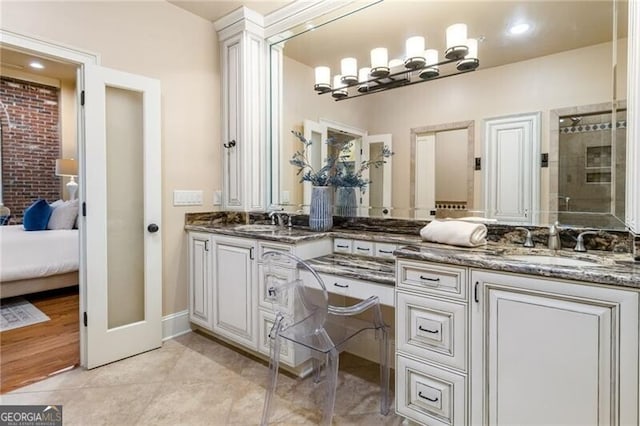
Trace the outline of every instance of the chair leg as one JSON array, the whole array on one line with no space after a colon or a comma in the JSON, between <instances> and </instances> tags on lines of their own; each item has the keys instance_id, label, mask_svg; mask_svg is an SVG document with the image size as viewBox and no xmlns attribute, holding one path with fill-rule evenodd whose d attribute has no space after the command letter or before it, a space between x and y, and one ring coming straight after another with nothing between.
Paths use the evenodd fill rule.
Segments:
<instances>
[{"instance_id":1,"label":"chair leg","mask_svg":"<svg viewBox=\"0 0 640 426\"><path fill-rule=\"evenodd\" d=\"M338 382L339 354L338 350L332 349L327 355L327 359L325 368L326 382L326 397L324 410L321 425L330 426L332 419L335 406L336 391Z\"/></svg>"},{"instance_id":2,"label":"chair leg","mask_svg":"<svg viewBox=\"0 0 640 426\"><path fill-rule=\"evenodd\" d=\"M314 375L313 380L315 384L318 384L321 380L321 373L322 363L317 358L313 357L312 359L313 377Z\"/></svg>"},{"instance_id":3,"label":"chair leg","mask_svg":"<svg viewBox=\"0 0 640 426\"><path fill-rule=\"evenodd\" d=\"M390 375L389 354L388 331L386 327L382 327L378 330L380 333L379 353L380 359L380 378L381 382L380 384L381 390L380 413L383 415L388 415L390 408Z\"/></svg>"},{"instance_id":4,"label":"chair leg","mask_svg":"<svg viewBox=\"0 0 640 426\"><path fill-rule=\"evenodd\" d=\"M273 405L273 400L275 397L277 384L279 365L281 338L277 334L272 343L271 348L269 381L267 386L261 421L261 426L266 426L272 413Z\"/></svg>"}]
</instances>

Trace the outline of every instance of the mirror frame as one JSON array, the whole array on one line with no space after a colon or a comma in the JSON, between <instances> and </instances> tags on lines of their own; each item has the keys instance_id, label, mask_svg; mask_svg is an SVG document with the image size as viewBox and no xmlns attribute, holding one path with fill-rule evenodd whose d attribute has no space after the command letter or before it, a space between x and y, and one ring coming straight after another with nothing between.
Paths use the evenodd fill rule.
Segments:
<instances>
[{"instance_id":1,"label":"mirror frame","mask_svg":"<svg viewBox=\"0 0 640 426\"><path fill-rule=\"evenodd\" d=\"M348 5L353 7L354 1L334 2L323 0L313 4L297 1L283 7L265 17L265 38L266 54L270 71L270 90L269 97L270 109L267 113L267 121L269 125L270 157L270 194L269 205L274 206L279 205L279 195L274 193L274 184L279 188L279 150L282 137L282 90L283 78L282 45L274 56L279 57L279 61L272 63L276 36L290 30L288 36L296 35L293 31L302 25ZM627 88L627 157L625 219L628 229L640 235L640 94L640 1L628 1ZM369 1L365 8L379 1Z\"/></svg>"}]
</instances>

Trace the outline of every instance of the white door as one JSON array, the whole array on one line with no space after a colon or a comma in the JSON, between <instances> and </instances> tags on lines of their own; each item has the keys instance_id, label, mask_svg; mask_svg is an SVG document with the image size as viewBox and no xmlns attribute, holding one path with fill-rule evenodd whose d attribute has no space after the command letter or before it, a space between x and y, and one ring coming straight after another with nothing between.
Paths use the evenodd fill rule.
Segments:
<instances>
[{"instance_id":1,"label":"white door","mask_svg":"<svg viewBox=\"0 0 640 426\"><path fill-rule=\"evenodd\" d=\"M436 143L436 138L434 133L429 134L421 134L416 137L415 170L415 219L434 219L436 210L435 187L436 165L435 159L436 153L435 149Z\"/></svg>"},{"instance_id":2,"label":"white door","mask_svg":"<svg viewBox=\"0 0 640 426\"><path fill-rule=\"evenodd\" d=\"M84 120L86 138L81 150L84 183L80 200L86 204L82 241L86 248L86 352L85 367L92 368L156 348L161 346L162 262L161 201L161 147L160 82L156 80L88 64L84 72L85 94Z\"/></svg>"},{"instance_id":3,"label":"white door","mask_svg":"<svg viewBox=\"0 0 640 426\"><path fill-rule=\"evenodd\" d=\"M327 126L311 120L304 120L304 126L303 135L307 140L312 142L311 146L307 148L307 154L309 162L313 168L316 171L322 168L327 157L328 149L326 142L328 138L328 130ZM303 201L305 212L308 213L311 199L311 190L312 186L310 182L306 181L303 184Z\"/></svg>"},{"instance_id":4,"label":"white door","mask_svg":"<svg viewBox=\"0 0 640 426\"><path fill-rule=\"evenodd\" d=\"M386 163L382 166L377 168L373 167L366 170L363 174L363 179L371 181L364 193L361 193L359 216L391 217L392 189L391 181L392 177L392 162L393 156L385 159ZM393 153L392 144L392 134L381 134L379 135L368 135L362 137L362 153L360 161L377 160L380 156L383 148L388 147Z\"/></svg>"},{"instance_id":5,"label":"white door","mask_svg":"<svg viewBox=\"0 0 640 426\"><path fill-rule=\"evenodd\" d=\"M529 114L491 119L485 121L485 184L484 189L486 217L495 218L502 222L506 222L522 224L535 224L539 208L540 167L538 162L540 157L540 113Z\"/></svg>"}]
</instances>

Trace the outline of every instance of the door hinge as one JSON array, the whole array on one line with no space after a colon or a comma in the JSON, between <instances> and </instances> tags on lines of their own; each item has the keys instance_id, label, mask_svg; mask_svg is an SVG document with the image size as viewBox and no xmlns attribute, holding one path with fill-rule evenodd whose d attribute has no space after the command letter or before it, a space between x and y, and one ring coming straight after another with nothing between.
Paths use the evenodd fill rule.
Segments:
<instances>
[{"instance_id":1,"label":"door hinge","mask_svg":"<svg viewBox=\"0 0 640 426\"><path fill-rule=\"evenodd\" d=\"M85 327L87 327L88 321L87 313L86 310L83 314L83 323Z\"/></svg>"},{"instance_id":2,"label":"door hinge","mask_svg":"<svg viewBox=\"0 0 640 426\"><path fill-rule=\"evenodd\" d=\"M81 91L80 102L81 106L84 106L85 104L85 91L83 91L85 90Z\"/></svg>"},{"instance_id":3,"label":"door hinge","mask_svg":"<svg viewBox=\"0 0 640 426\"><path fill-rule=\"evenodd\" d=\"M84 201L82 204L82 216L85 217L86 217L86 204Z\"/></svg>"}]
</instances>

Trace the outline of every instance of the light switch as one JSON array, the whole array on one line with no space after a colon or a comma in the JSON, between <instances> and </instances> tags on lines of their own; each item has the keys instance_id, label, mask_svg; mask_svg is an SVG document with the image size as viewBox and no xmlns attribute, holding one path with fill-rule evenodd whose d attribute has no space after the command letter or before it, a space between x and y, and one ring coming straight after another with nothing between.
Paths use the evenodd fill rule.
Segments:
<instances>
[{"instance_id":1,"label":"light switch","mask_svg":"<svg viewBox=\"0 0 640 426\"><path fill-rule=\"evenodd\" d=\"M282 191L281 199L281 203L284 204L289 204L290 202L290 192L288 191Z\"/></svg>"},{"instance_id":2,"label":"light switch","mask_svg":"<svg viewBox=\"0 0 640 426\"><path fill-rule=\"evenodd\" d=\"M202 205L203 201L203 191L199 190L174 190L173 197L173 202L174 206L197 205Z\"/></svg>"},{"instance_id":3,"label":"light switch","mask_svg":"<svg viewBox=\"0 0 640 426\"><path fill-rule=\"evenodd\" d=\"M213 194L213 205L219 206L217 205L222 205L222 193L220 190L216 190Z\"/></svg>"}]
</instances>

